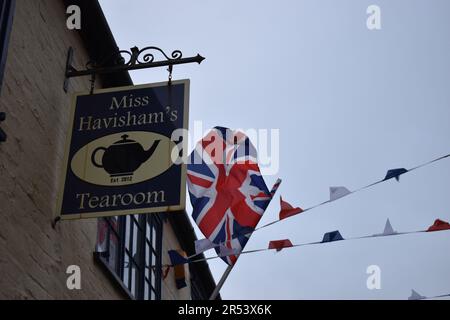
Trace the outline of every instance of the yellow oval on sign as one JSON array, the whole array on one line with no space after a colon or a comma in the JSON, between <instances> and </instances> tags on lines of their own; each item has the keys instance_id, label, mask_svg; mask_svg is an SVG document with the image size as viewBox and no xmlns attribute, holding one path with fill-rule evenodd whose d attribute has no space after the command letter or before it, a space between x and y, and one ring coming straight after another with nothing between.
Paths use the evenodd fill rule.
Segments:
<instances>
[{"instance_id":1,"label":"yellow oval on sign","mask_svg":"<svg viewBox=\"0 0 450 320\"><path fill-rule=\"evenodd\" d=\"M82 180L96 185L109 186L121 186L135 184L148 180L161 174L170 168L173 164L171 157L172 150L178 146L167 137L156 133L143 131L132 131L119 133L106 136L93 141L81 148L73 157L71 163L71 168L73 173Z\"/></svg>"}]
</instances>

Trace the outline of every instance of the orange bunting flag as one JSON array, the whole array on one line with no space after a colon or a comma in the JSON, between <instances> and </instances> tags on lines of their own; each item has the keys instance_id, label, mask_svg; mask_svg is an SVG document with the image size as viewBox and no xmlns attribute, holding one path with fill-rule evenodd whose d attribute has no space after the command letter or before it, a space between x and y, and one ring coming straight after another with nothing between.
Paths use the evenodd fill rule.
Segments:
<instances>
[{"instance_id":1,"label":"orange bunting flag","mask_svg":"<svg viewBox=\"0 0 450 320\"><path fill-rule=\"evenodd\" d=\"M179 290L186 287L187 286L186 279L186 275L185 264L189 262L189 259L186 258L186 254L187 253L182 250L170 250L169 253L174 270L174 274L176 286Z\"/></svg>"},{"instance_id":2,"label":"orange bunting flag","mask_svg":"<svg viewBox=\"0 0 450 320\"><path fill-rule=\"evenodd\" d=\"M282 200L282 198L280 195L280 205L281 209L279 215L279 219L282 220L295 215L299 214L303 212L303 209L302 209L298 207L294 208L287 202Z\"/></svg>"},{"instance_id":3,"label":"orange bunting flag","mask_svg":"<svg viewBox=\"0 0 450 320\"><path fill-rule=\"evenodd\" d=\"M434 224L428 228L427 232L439 231L446 230L450 230L450 225L448 222L447 222L439 219L435 220Z\"/></svg>"},{"instance_id":4,"label":"orange bunting flag","mask_svg":"<svg viewBox=\"0 0 450 320\"><path fill-rule=\"evenodd\" d=\"M284 247L285 248L293 247L293 245L289 239L283 239L285 240L280 240L270 241L269 245L269 249L276 249L277 252L281 251Z\"/></svg>"}]
</instances>

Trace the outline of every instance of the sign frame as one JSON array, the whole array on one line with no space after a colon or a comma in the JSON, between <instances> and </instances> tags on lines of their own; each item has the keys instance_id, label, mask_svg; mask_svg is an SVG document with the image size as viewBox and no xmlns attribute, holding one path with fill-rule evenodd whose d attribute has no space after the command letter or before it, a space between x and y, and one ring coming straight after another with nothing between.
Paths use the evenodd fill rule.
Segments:
<instances>
[{"instance_id":1,"label":"sign frame","mask_svg":"<svg viewBox=\"0 0 450 320\"><path fill-rule=\"evenodd\" d=\"M138 214L175 212L181 212L185 210L186 206L186 186L187 166L184 162L178 165L181 166L180 189L180 200L178 205L152 207L150 208L121 209L97 212L83 213L66 213L62 214L64 193L66 185L66 178L69 170L71 170L70 161L69 157L73 132L75 121L75 114L78 97L82 96L91 95L90 91L75 92L71 99L69 123L66 133L64 153L64 157L62 162L61 175L59 182L57 195L56 214L56 219L67 220L73 220L127 215ZM107 93L117 93L124 91L134 90L158 87L169 86L168 81L160 82L138 85L125 86L102 89L96 89L92 95ZM184 104L183 117L183 129L188 130L189 124L190 79L173 80L170 85L175 86L180 84L184 84L184 95L183 100ZM183 150L184 154L188 150Z\"/></svg>"}]
</instances>

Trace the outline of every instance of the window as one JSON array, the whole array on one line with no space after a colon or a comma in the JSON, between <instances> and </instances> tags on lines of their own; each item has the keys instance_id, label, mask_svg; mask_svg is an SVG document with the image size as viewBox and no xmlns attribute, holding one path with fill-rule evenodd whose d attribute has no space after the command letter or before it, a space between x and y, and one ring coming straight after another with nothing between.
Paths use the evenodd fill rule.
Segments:
<instances>
[{"instance_id":1,"label":"window","mask_svg":"<svg viewBox=\"0 0 450 320\"><path fill-rule=\"evenodd\" d=\"M161 273L162 231L162 223L160 217L155 214L148 214L146 215L131 215L107 218L102 218L98 220L98 231L96 253L96 257L107 269L119 283L131 298L141 300L161 300Z\"/></svg>"},{"instance_id":2,"label":"window","mask_svg":"<svg viewBox=\"0 0 450 320\"><path fill-rule=\"evenodd\" d=\"M3 78L4 69L5 69L7 53L8 49L9 38L11 30L14 10L15 6L15 0L0 0L0 91Z\"/></svg>"}]
</instances>

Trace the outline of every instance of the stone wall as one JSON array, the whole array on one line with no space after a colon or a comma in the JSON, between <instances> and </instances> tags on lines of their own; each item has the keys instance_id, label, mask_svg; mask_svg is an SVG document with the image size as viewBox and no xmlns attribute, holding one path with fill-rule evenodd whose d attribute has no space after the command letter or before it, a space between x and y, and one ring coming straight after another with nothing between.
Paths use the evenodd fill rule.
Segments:
<instances>
[{"instance_id":1,"label":"stone wall","mask_svg":"<svg viewBox=\"0 0 450 320\"><path fill-rule=\"evenodd\" d=\"M63 91L63 84L67 51L70 45L76 49L74 65L83 66L89 59L78 32L66 29L66 9L61 0L17 0L7 62L0 99L0 111L5 111L8 119L0 125L8 135L8 141L0 145L0 299L120 299L125 298L112 284L99 266L94 263L93 254L96 236L96 220L61 221L54 230L50 224L55 215L56 198L63 157L72 93L90 89L89 77L72 78L68 94ZM82 290L69 291L66 286L66 268L72 264L81 266ZM179 290L175 288L172 270L163 285L163 299L189 298L189 289ZM171 246L178 247L175 236L168 223L164 223L164 252Z\"/></svg>"}]
</instances>

